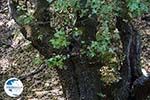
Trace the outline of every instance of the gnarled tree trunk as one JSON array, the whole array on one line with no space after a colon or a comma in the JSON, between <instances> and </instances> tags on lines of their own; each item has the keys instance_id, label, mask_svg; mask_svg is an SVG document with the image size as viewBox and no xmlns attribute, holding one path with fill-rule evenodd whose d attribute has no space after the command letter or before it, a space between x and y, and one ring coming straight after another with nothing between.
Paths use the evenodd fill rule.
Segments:
<instances>
[{"instance_id":1,"label":"gnarled tree trunk","mask_svg":"<svg viewBox=\"0 0 150 100\"><path fill-rule=\"evenodd\" d=\"M90 64L88 59L85 58L87 57L81 57L78 55L73 55L75 56L71 56L65 63L65 69L57 69L59 75L62 83L63 89L66 99L67 100L99 100L99 98L97 94L100 93L100 77L98 73L99 69L98 70L99 66L96 64ZM48 13L51 13L47 11L48 7L48 2L45 0L31 0L30 3L35 5L35 13L34 17L38 20L34 23L32 23L28 25L20 25L21 31L25 38L31 41L33 46L43 55L47 58L47 59L51 57L53 53L55 53L58 51L53 50L51 45L49 45L49 41L52 37L55 31L54 28L50 27L50 23L46 23L51 21L47 17ZM91 39L91 36L93 34L95 35L96 33L96 26L93 26L92 20L91 23L84 24L84 26L80 24L79 24L80 19L77 23L78 23L78 25L86 28L86 32L88 32L88 34L91 34L90 36L88 35L83 38ZM17 14L16 12L16 8L17 0L9 0L10 8L10 13L17 22L16 18ZM42 39L39 39L38 37L39 35L43 35ZM75 46L77 45L73 45L73 48L80 48ZM43 23L38 23L41 22ZM92 23L92 27L91 25Z\"/></svg>"},{"instance_id":2,"label":"gnarled tree trunk","mask_svg":"<svg viewBox=\"0 0 150 100\"><path fill-rule=\"evenodd\" d=\"M148 94L148 89L145 96L143 97L138 94L143 94L141 90L142 90L149 85L149 78L141 77L140 66L139 61L140 63L140 37L139 33L135 30L131 23L127 23L122 19L124 18L118 17L116 26L120 32L120 36L122 41L125 58L120 72L122 79L117 86L116 94L114 98L112 97L115 100L140 100L138 99L143 100ZM101 92L100 76L98 73L101 64L99 63L88 63L92 60L90 60L85 57L81 57L77 54L70 57L65 63L65 68L63 69L57 69L59 75L62 83L63 89L66 99L67 100L98 100L101 98L96 94ZM53 50L51 45L49 45L49 41L52 37L55 32L55 29L50 26L50 18L48 8L48 4L47 0L29 0L30 3L34 5L35 9L35 13L34 17L38 20L34 23L32 23L28 25L20 25L21 31L25 38L31 41L33 46L43 55L44 55L46 59L50 58L53 54L57 52L58 51ZM81 26L85 28L88 35L85 36L84 39L94 40L95 39L96 29L96 19L93 17L92 19L88 19L88 22L83 25L80 23L81 19L78 20L76 24L77 26ZM17 0L8 0L9 4L10 14L16 21L17 16L17 9L16 11L17 4ZM37 38L39 35L43 35L42 39ZM72 48L81 48L79 47L75 45L74 44Z\"/></svg>"},{"instance_id":3,"label":"gnarled tree trunk","mask_svg":"<svg viewBox=\"0 0 150 100\"><path fill-rule=\"evenodd\" d=\"M121 67L120 73L122 78L118 85L116 86L118 87L117 92L115 98L115 100L145 100L145 99L150 93L149 88L150 90L149 85L150 84L149 81L150 81L148 77L142 76L140 63L141 45L140 35L138 31L133 27L132 23L128 22L125 22L122 17L117 17L117 21L116 26L118 29L120 33L121 40L123 45L123 49L125 56L125 60L124 58L123 64Z\"/></svg>"}]
</instances>

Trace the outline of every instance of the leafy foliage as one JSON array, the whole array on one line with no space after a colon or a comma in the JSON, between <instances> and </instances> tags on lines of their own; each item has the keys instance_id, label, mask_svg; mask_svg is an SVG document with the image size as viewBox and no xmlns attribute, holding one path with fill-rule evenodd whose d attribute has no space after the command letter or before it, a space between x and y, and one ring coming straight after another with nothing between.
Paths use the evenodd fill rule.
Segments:
<instances>
[{"instance_id":1,"label":"leafy foliage","mask_svg":"<svg viewBox=\"0 0 150 100\"><path fill-rule=\"evenodd\" d=\"M41 57L40 58L40 54L36 54L35 58L34 58L33 62L35 65L39 65L43 63L43 61Z\"/></svg>"},{"instance_id":2,"label":"leafy foliage","mask_svg":"<svg viewBox=\"0 0 150 100\"><path fill-rule=\"evenodd\" d=\"M119 73L115 71L117 70L113 69L115 68L111 68L107 66L103 66L100 70L102 76L101 81L102 79L105 83L106 82L107 85L109 85L115 82L118 82L121 78L120 76L119 78Z\"/></svg>"},{"instance_id":3,"label":"leafy foliage","mask_svg":"<svg viewBox=\"0 0 150 100\"><path fill-rule=\"evenodd\" d=\"M57 55L47 60L49 66L52 67L56 67L63 68L64 64L64 60L66 60L66 57L62 55Z\"/></svg>"},{"instance_id":4,"label":"leafy foliage","mask_svg":"<svg viewBox=\"0 0 150 100\"><path fill-rule=\"evenodd\" d=\"M33 20L34 18L32 16L28 15L23 15L19 16L19 18L17 20L18 23L25 25L30 24Z\"/></svg>"},{"instance_id":5,"label":"leafy foliage","mask_svg":"<svg viewBox=\"0 0 150 100\"><path fill-rule=\"evenodd\" d=\"M139 16L144 12L148 12L148 5L147 7L145 3L140 1L141 0L128 0L127 3L128 1L128 5L127 5L130 12L131 16L136 17L134 16Z\"/></svg>"},{"instance_id":6,"label":"leafy foliage","mask_svg":"<svg viewBox=\"0 0 150 100\"><path fill-rule=\"evenodd\" d=\"M54 48L59 49L63 47L67 47L69 45L69 41L67 41L67 37L64 31L63 30L59 30L61 31L57 31L54 35L54 38L50 40L50 42L53 46Z\"/></svg>"},{"instance_id":7,"label":"leafy foliage","mask_svg":"<svg viewBox=\"0 0 150 100\"><path fill-rule=\"evenodd\" d=\"M49 4L50 13L52 14L50 20L50 27L54 27L56 31L56 32L53 36L49 41L50 45L52 45L54 49L62 51L66 48L66 52L72 45L71 51L70 49L71 52L76 48L74 44L78 45L79 52L81 52L79 56L83 56L92 58L96 58L105 65L102 66L107 66L106 70L104 74L109 74L109 69L117 70L118 65L119 61L117 60L113 60L117 58L117 53L119 53L115 47L119 47L120 46L119 41L120 43L120 39L116 28L116 24L115 20L116 16L122 17L123 18L127 21L132 21L134 18L139 16L145 12L149 11L148 7L150 6L150 1L148 0L122 0L124 1L118 0L53 0L46 0L50 5ZM94 40L89 41L89 43L85 43L86 39L82 38L88 34L90 34L85 29L87 28L85 24L86 20L92 19L94 15L96 16L95 23L97 22L99 24L95 26L97 30L96 31L96 39ZM20 6L19 5L18 10L21 14L17 21L23 24L28 24L32 23L35 19L34 19L32 11L28 11L28 9L24 9L24 6ZM60 53L56 54L49 59L48 60L49 66L56 66L62 68L64 65L64 61L66 60L66 56L62 54L61 56ZM77 25L80 21L80 23L84 27L78 27ZM113 80L115 80L116 76L113 76ZM106 76L103 80L107 80ZM42 35L38 37L41 39ZM91 25L93 23L90 23L89 26ZM90 28L92 27L87 27Z\"/></svg>"}]
</instances>

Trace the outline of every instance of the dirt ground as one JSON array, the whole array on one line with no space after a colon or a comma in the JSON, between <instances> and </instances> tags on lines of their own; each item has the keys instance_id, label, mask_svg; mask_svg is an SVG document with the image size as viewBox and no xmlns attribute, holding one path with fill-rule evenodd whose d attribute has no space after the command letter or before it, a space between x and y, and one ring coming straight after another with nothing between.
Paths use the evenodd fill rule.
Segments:
<instances>
[{"instance_id":1,"label":"dirt ground","mask_svg":"<svg viewBox=\"0 0 150 100\"><path fill-rule=\"evenodd\" d=\"M44 65L43 58L39 53L39 52L32 47L29 41L26 40L18 30L16 25L15 22L8 17L8 11L7 4L6 0L1 0L0 3L0 100L64 100L63 95L62 88L56 71L53 69L48 68L47 66L42 70L38 73L34 75L27 76L28 74L33 72L38 69L43 65ZM24 86L24 89L22 94L17 98L11 98L5 94L3 87L5 82L8 78L14 77L21 78L24 76L26 76L22 81Z\"/></svg>"}]
</instances>

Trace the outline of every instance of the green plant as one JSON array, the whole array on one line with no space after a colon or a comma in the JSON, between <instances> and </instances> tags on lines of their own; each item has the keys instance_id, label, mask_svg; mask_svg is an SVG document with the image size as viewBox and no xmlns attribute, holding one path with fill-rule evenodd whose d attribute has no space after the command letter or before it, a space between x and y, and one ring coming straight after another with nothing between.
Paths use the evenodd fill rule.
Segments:
<instances>
[{"instance_id":1,"label":"green plant","mask_svg":"<svg viewBox=\"0 0 150 100\"><path fill-rule=\"evenodd\" d=\"M53 45L54 48L59 49L63 47L67 47L69 45L69 41L67 40L67 36L63 30L59 30L61 31L57 31L54 35L54 39L53 37L49 42Z\"/></svg>"},{"instance_id":2,"label":"green plant","mask_svg":"<svg viewBox=\"0 0 150 100\"><path fill-rule=\"evenodd\" d=\"M73 44L72 41L79 45L81 44L78 49L80 49L79 51L81 52L81 56L83 55L92 58L99 58L97 59L105 63L106 65L111 66L117 66L117 64L115 65L107 61L114 59L117 56L114 48L113 45L114 45L113 41L120 41L120 38L118 34L115 23L116 21L116 16L122 17L124 20L128 21L132 21L132 19L139 16L145 12L148 12L149 10L148 8L150 4L149 0L126 0L122 1L118 0L53 0L46 0L48 1L50 5L49 6L52 11L52 18L49 18L54 21L50 21L50 25L55 28L56 31L53 36L49 41L50 45L52 45L54 49L61 51L63 51L71 45ZM85 24L85 20L93 18L92 15L96 15L96 20L98 24L99 25L95 26L97 30L96 35L96 39L87 43L85 42L87 41L82 38L85 34L88 34L88 32L84 31L86 27L80 28L76 26L78 19L85 19L80 23L84 26ZM18 22L19 22L24 25L34 23L32 22L36 20L33 16L33 13L29 13L30 11L26 12L27 9L23 6L19 4L18 9L18 10L21 14L18 18ZM49 59L50 65L58 66L62 66L63 61L65 60L59 52L57 55ZM38 37L38 39L42 40L43 36L44 36L42 32ZM115 44L119 47L119 42ZM74 38L76 39L72 40L72 37ZM106 55L108 56L110 57L106 57ZM114 56L109 56L112 55Z\"/></svg>"},{"instance_id":3,"label":"green plant","mask_svg":"<svg viewBox=\"0 0 150 100\"><path fill-rule=\"evenodd\" d=\"M29 23L33 22L34 19L33 16L29 15L22 15L17 18L17 22L24 25L31 24Z\"/></svg>"},{"instance_id":4,"label":"green plant","mask_svg":"<svg viewBox=\"0 0 150 100\"><path fill-rule=\"evenodd\" d=\"M134 17L139 16L145 12L148 12L148 6L146 5L147 4L139 0L127 0L128 5L127 6L130 12L130 15Z\"/></svg>"},{"instance_id":5,"label":"green plant","mask_svg":"<svg viewBox=\"0 0 150 100\"><path fill-rule=\"evenodd\" d=\"M49 68L50 67L56 67L63 68L64 64L64 60L66 60L66 57L63 55L57 55L55 56L54 56L50 58L47 60Z\"/></svg>"}]
</instances>

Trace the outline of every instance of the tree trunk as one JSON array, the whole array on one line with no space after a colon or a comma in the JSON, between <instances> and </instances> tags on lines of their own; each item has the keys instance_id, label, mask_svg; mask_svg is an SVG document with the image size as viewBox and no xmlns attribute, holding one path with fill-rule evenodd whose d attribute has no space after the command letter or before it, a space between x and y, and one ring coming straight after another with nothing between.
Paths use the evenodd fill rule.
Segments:
<instances>
[{"instance_id":1,"label":"tree trunk","mask_svg":"<svg viewBox=\"0 0 150 100\"><path fill-rule=\"evenodd\" d=\"M97 94L100 93L100 75L98 73L99 69L98 71L99 66L95 65L90 65L83 57L82 60L78 57L71 57L66 63L67 69L65 70L58 69L58 72L62 81L63 86L64 88L64 92L66 95L66 100L99 100L99 98ZM84 61L84 62L81 61L85 60Z\"/></svg>"},{"instance_id":2,"label":"tree trunk","mask_svg":"<svg viewBox=\"0 0 150 100\"><path fill-rule=\"evenodd\" d=\"M90 64L86 57L80 57L80 55L74 55L76 56L71 56L65 63L65 68L63 69L57 69L63 88L64 93L66 98L66 100L99 100L99 98L97 94L100 93L100 75L98 74L99 70L98 68L101 67L96 64ZM52 37L55 31L54 29L50 27L49 23L43 23L46 22L50 22L49 19L46 18L49 12L47 10L48 2L45 0L34 0L30 2L32 3L30 4L35 4L35 12L36 12L34 16L37 20L37 22L29 24L30 25L20 25L21 27L21 31L25 38L31 41L33 46L43 55L44 55L46 59L50 58L52 55L52 54L58 52L54 50L53 50L51 45L49 45L49 41ZM86 35L82 37L87 40L89 39L92 40L91 37L94 38L95 38L96 30L96 26L95 19L93 23L92 23L93 19L92 19L90 24L90 20L88 20L89 22L85 23L82 25L78 24L79 26L84 27L85 27L87 33L85 33ZM9 0L10 8L10 13L17 22L16 18L16 14L18 14L13 11L16 11L16 5L13 5L13 3L17 3L16 0ZM38 36L41 35L43 36L42 39L39 39ZM77 45L73 45L73 48L79 48L75 46ZM42 23L37 23L39 22L44 22ZM80 23L79 20L78 23Z\"/></svg>"},{"instance_id":3,"label":"tree trunk","mask_svg":"<svg viewBox=\"0 0 150 100\"><path fill-rule=\"evenodd\" d=\"M118 17L117 20L116 27L118 28L122 42L125 58L122 66L120 72L122 79L117 86L115 92L114 100L139 100L138 97L141 100L147 96L149 91L147 89L146 93L147 94L143 97L138 94L143 93L139 90L143 90L146 87L150 90L148 86L146 86L150 83L149 78L141 77L140 66L140 51L141 53L140 46L140 37L139 33L135 30L131 23L128 23L123 20L123 18ZM97 94L101 92L100 75L98 74L101 64L99 63L88 63L92 60L90 60L85 57L81 57L78 53L78 49L76 52L77 55L71 55L69 59L65 62L65 65L64 69L57 69L63 88L64 93L66 98L66 100L99 100L100 98ZM35 9L35 13L36 12L34 16L37 20L37 22L29 24L30 25L20 25L21 27L21 31L25 38L31 41L33 46L43 55L44 55L46 59L50 58L51 57L53 53L57 53L48 42L52 37L55 32L54 28L50 27L50 18L46 18L49 17L48 4L47 0L30 0L31 4L36 4L34 5ZM95 40L96 28L97 22L94 16L93 18L92 18L88 19L87 22L82 21L82 17L81 19L79 18L76 23L77 27L84 27L86 31L85 30L85 35L82 37L88 45L90 41ZM9 0L10 15L17 21L16 19L17 13L16 7L13 3L17 4L16 0ZM72 48L75 48L80 49L80 46L73 45ZM37 38L39 35L43 35L42 39Z\"/></svg>"},{"instance_id":4,"label":"tree trunk","mask_svg":"<svg viewBox=\"0 0 150 100\"><path fill-rule=\"evenodd\" d=\"M119 84L119 88L115 98L115 100L138 100L140 99L135 99L135 96L132 91L134 87L134 83L142 74L141 75L140 65L140 61L141 47L140 34L136 31L131 23L123 21L123 18L119 17L118 16L116 26L118 29L120 33L121 40L123 45L123 49L125 56L125 58L122 66L120 71L122 79ZM142 98L144 98L143 96ZM141 98L140 100L142 100Z\"/></svg>"}]
</instances>

